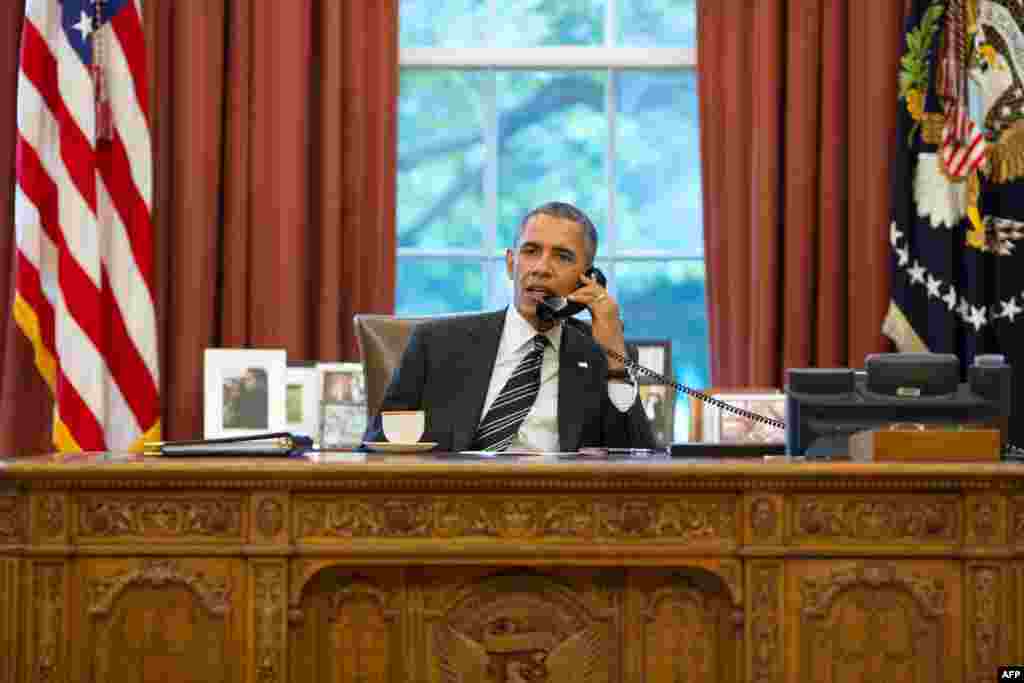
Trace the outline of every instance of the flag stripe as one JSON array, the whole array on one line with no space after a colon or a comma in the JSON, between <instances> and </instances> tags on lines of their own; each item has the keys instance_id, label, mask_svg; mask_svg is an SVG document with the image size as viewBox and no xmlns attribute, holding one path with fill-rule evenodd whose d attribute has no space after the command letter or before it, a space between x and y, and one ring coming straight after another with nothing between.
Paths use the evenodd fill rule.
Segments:
<instances>
[{"instance_id":1,"label":"flag stripe","mask_svg":"<svg viewBox=\"0 0 1024 683\"><path fill-rule=\"evenodd\" d=\"M124 237L125 244L118 243L118 247L126 247L136 264L138 274L142 277L142 283L151 299L155 298L152 274L154 270L153 257L153 247L149 225L150 216L148 207L130 179L131 168L121 136L115 131L113 139L109 145L105 145L99 154L100 161L99 169L103 183L108 190L108 198L116 211L121 233L127 233Z\"/></svg>"},{"instance_id":2,"label":"flag stripe","mask_svg":"<svg viewBox=\"0 0 1024 683\"><path fill-rule=\"evenodd\" d=\"M18 322L34 346L36 364L51 390L55 390L55 363L53 351L54 345L54 320L52 307L42 294L38 271L20 253L17 259L17 274L20 288L17 295L30 310L33 319L31 323L24 321Z\"/></svg>"},{"instance_id":3,"label":"flag stripe","mask_svg":"<svg viewBox=\"0 0 1024 683\"><path fill-rule=\"evenodd\" d=\"M55 347L54 318L53 303L59 295L59 286L56 281L58 254L52 242L40 228L41 214L25 195L20 186L15 187L15 218L18 229L17 282L24 283L21 293L23 302L32 307L32 315L39 338L29 335L35 345L42 344L45 351L52 359ZM44 376L51 387L55 385L55 374L51 371Z\"/></svg>"},{"instance_id":4,"label":"flag stripe","mask_svg":"<svg viewBox=\"0 0 1024 683\"><path fill-rule=\"evenodd\" d=\"M130 66L118 40L112 39L106 42L112 47L107 54L110 65L110 72L106 81L116 133L124 142L119 153L130 165L130 169L126 171L125 182L135 187L140 198L149 198L152 193L150 134L147 122L147 115L140 103L134 96L135 92L131 86L131 71ZM146 201L146 211L150 208Z\"/></svg>"},{"instance_id":5,"label":"flag stripe","mask_svg":"<svg viewBox=\"0 0 1024 683\"><path fill-rule=\"evenodd\" d=\"M90 444L101 444L100 449L105 442L103 431L86 402L82 398L62 370L58 370L58 410L60 418L75 438L76 443L86 451L95 447Z\"/></svg>"},{"instance_id":6,"label":"flag stripe","mask_svg":"<svg viewBox=\"0 0 1024 683\"><path fill-rule=\"evenodd\" d=\"M19 293L32 308L37 317L40 335L40 341L46 349L53 349L55 345L54 320L53 306L48 302L44 296L38 271L23 255L19 255L17 261L17 276L22 286Z\"/></svg>"},{"instance_id":7,"label":"flag stripe","mask_svg":"<svg viewBox=\"0 0 1024 683\"><path fill-rule=\"evenodd\" d=\"M125 76L125 82L132 82L134 92L131 98L124 96L123 101L130 100L137 103L144 121L149 121L148 94L148 80L146 66L146 51L143 39L143 27L139 8L132 2L113 18L110 24L123 52L126 74L118 62L113 65L114 76L111 80L118 82L118 76ZM150 168L138 168L135 172L149 174ZM122 102L122 98L111 98Z\"/></svg>"},{"instance_id":8,"label":"flag stripe","mask_svg":"<svg viewBox=\"0 0 1024 683\"><path fill-rule=\"evenodd\" d=\"M132 386L133 390L125 397L140 425L147 425L158 419L158 390L148 369L143 362L130 337L113 294L106 272L104 270L104 308L112 313L108 317L111 352L107 358L107 364L118 385Z\"/></svg>"},{"instance_id":9,"label":"flag stripe","mask_svg":"<svg viewBox=\"0 0 1024 683\"><path fill-rule=\"evenodd\" d=\"M107 372L103 358L97 348L87 336L69 310L65 298L60 298L55 307L56 355L60 362L60 372L65 379L64 386L58 385L58 409L64 416L65 403L63 394L69 387L74 389L75 396L90 407L91 419L100 425L104 420L105 390ZM87 439L79 441L84 448L105 447L105 442ZM62 289L66 292L68 287L62 283ZM72 407L78 404L71 402Z\"/></svg>"},{"instance_id":10,"label":"flag stripe","mask_svg":"<svg viewBox=\"0 0 1024 683\"><path fill-rule=\"evenodd\" d=\"M106 241L103 247L105 270L122 318L133 344L151 376L155 378L159 374L156 333L157 326L153 298L134 257L134 250L128 234L115 211L111 208L112 196L101 181L98 194L100 213L111 228L103 234Z\"/></svg>"}]
</instances>

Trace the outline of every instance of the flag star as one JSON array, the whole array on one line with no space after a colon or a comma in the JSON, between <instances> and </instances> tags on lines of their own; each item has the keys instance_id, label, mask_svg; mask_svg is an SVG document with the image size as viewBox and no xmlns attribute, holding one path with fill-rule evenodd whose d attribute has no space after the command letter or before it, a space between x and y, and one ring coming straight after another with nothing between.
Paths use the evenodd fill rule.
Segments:
<instances>
[{"instance_id":1,"label":"flag star","mask_svg":"<svg viewBox=\"0 0 1024 683\"><path fill-rule=\"evenodd\" d=\"M909 260L909 254L907 248L898 248L895 250L898 255L898 266L901 267L905 266Z\"/></svg>"},{"instance_id":2,"label":"flag star","mask_svg":"<svg viewBox=\"0 0 1024 683\"><path fill-rule=\"evenodd\" d=\"M958 314L964 321L968 321L968 314L969 306L965 298L961 298L959 304L956 309Z\"/></svg>"},{"instance_id":3,"label":"flag star","mask_svg":"<svg viewBox=\"0 0 1024 683\"><path fill-rule=\"evenodd\" d=\"M942 281L935 278L929 273L927 276L927 281L926 285L927 291L928 298L940 298L940 288Z\"/></svg>"},{"instance_id":4,"label":"flag star","mask_svg":"<svg viewBox=\"0 0 1024 683\"><path fill-rule=\"evenodd\" d=\"M951 284L949 290L941 299L947 304L948 310L952 311L956 306L957 297L955 287Z\"/></svg>"},{"instance_id":5,"label":"flag star","mask_svg":"<svg viewBox=\"0 0 1024 683\"><path fill-rule=\"evenodd\" d=\"M924 276L927 269L923 268L916 259L913 266L907 269L907 272L910 278L911 284L917 283L924 284Z\"/></svg>"},{"instance_id":6,"label":"flag star","mask_svg":"<svg viewBox=\"0 0 1024 683\"><path fill-rule=\"evenodd\" d=\"M999 317L1004 317L1009 318L1010 322L1013 322L1016 315L1024 312L1024 310L1016 304L1015 297L1014 295L1010 300L1000 302L1002 307Z\"/></svg>"},{"instance_id":7,"label":"flag star","mask_svg":"<svg viewBox=\"0 0 1024 683\"><path fill-rule=\"evenodd\" d=\"M975 327L976 332L980 330L980 328L986 324L986 308L988 307L983 306L979 308L974 306L970 306L970 315L965 320Z\"/></svg>"},{"instance_id":8,"label":"flag star","mask_svg":"<svg viewBox=\"0 0 1024 683\"><path fill-rule=\"evenodd\" d=\"M889 237L891 246L895 248L902 237L904 233L902 231L898 230L896 222L892 220L890 227L890 237Z\"/></svg>"},{"instance_id":9,"label":"flag star","mask_svg":"<svg viewBox=\"0 0 1024 683\"><path fill-rule=\"evenodd\" d=\"M79 22L71 27L77 30L82 34L82 40L86 41L93 31L92 18L82 10Z\"/></svg>"}]
</instances>

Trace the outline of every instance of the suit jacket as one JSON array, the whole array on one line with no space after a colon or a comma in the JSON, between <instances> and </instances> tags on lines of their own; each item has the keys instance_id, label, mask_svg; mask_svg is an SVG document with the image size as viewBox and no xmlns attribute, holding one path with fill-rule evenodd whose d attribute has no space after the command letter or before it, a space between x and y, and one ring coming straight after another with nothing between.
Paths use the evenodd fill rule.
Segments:
<instances>
[{"instance_id":1,"label":"suit jacket","mask_svg":"<svg viewBox=\"0 0 1024 683\"><path fill-rule=\"evenodd\" d=\"M506 312L502 310L491 313L439 319L418 325L413 331L409 343L385 393L381 410L425 410L426 426L422 441L437 442L441 451L458 451L470 448L480 419L500 343ZM653 433L639 397L627 412L619 412L608 396L606 356L591 338L589 325L569 318L560 343L557 408L560 449L570 451L585 447L655 447ZM371 421L364 437L365 441L384 441L379 412Z\"/></svg>"}]
</instances>

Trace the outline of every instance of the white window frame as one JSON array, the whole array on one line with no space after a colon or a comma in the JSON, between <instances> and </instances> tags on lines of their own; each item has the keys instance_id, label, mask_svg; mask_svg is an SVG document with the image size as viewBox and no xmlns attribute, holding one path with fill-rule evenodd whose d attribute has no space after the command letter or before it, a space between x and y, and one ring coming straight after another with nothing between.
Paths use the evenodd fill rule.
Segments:
<instances>
[{"instance_id":1,"label":"white window frame","mask_svg":"<svg viewBox=\"0 0 1024 683\"><path fill-rule=\"evenodd\" d=\"M571 46L508 48L471 47L461 48L400 48L399 69L556 70L607 69L606 110L608 133L605 169L608 215L607 223L601 226L602 261L611 289L615 292L616 264L628 261L674 261L705 262L704 256L676 250L624 250L619 248L618 227L616 222L615 150L617 73L624 70L674 70L697 69L697 50L690 48L647 48L615 47L610 44L618 32L618 0L607 0L605 18L605 46ZM483 236L480 248L424 249L413 247L399 247L397 257L435 260L442 259L481 263L484 292L483 307L486 311L502 304L500 294L493 286L499 271L504 269L504 258L499 249L509 245L497 245L498 210L497 101L495 78L485 84L484 123L483 139L486 157L483 179L485 214L482 218ZM488 0L490 16L497 16L498 0Z\"/></svg>"}]
</instances>

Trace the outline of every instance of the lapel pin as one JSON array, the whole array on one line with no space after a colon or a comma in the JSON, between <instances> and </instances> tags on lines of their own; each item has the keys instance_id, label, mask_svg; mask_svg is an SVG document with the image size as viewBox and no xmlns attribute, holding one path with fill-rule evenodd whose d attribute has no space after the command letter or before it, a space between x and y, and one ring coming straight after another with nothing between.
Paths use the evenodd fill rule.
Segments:
<instances>
[{"instance_id":1,"label":"lapel pin","mask_svg":"<svg viewBox=\"0 0 1024 683\"><path fill-rule=\"evenodd\" d=\"M587 362L583 361L579 361L578 363L578 367L583 368L587 368L589 367Z\"/></svg>"}]
</instances>

